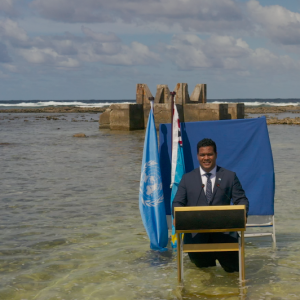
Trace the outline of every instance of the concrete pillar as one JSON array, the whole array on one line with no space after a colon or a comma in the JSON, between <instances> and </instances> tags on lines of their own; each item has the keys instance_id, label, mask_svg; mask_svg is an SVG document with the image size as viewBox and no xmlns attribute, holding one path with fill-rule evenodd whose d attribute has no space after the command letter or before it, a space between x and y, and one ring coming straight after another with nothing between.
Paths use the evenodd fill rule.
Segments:
<instances>
[{"instance_id":1,"label":"concrete pillar","mask_svg":"<svg viewBox=\"0 0 300 300\"><path fill-rule=\"evenodd\" d=\"M170 91L168 87L168 85L157 85L157 90L155 98L154 103L161 103L159 104L167 103L171 103L171 98Z\"/></svg>"},{"instance_id":2,"label":"concrete pillar","mask_svg":"<svg viewBox=\"0 0 300 300\"><path fill-rule=\"evenodd\" d=\"M159 128L159 124L164 123L170 123L171 121L171 103L164 104L156 103L154 105L154 117L157 130Z\"/></svg>"},{"instance_id":3,"label":"concrete pillar","mask_svg":"<svg viewBox=\"0 0 300 300\"><path fill-rule=\"evenodd\" d=\"M218 104L197 103L193 104L188 104L184 105L184 121L187 122L203 121L216 120L223 120L228 119L228 105L226 104Z\"/></svg>"},{"instance_id":4,"label":"concrete pillar","mask_svg":"<svg viewBox=\"0 0 300 300\"><path fill-rule=\"evenodd\" d=\"M168 119L167 115L168 105L169 103L171 106L171 98L170 91L168 87L168 85L157 85L157 89L156 94L154 101L154 113L155 123L158 124L157 129L160 122L161 124L161 122L156 120L156 108L158 109L158 113L157 118L160 120L168 120L171 118ZM150 102L148 107L148 105L143 107L144 115L144 120L145 128L146 128L148 120L148 118L150 110ZM170 114L171 116L171 110L170 112L169 110Z\"/></svg>"},{"instance_id":5,"label":"concrete pillar","mask_svg":"<svg viewBox=\"0 0 300 300\"><path fill-rule=\"evenodd\" d=\"M154 117L157 130L159 128L159 124L164 123L171 123L171 103L164 104L156 103L154 105ZM176 105L181 122L183 122L183 105L176 104Z\"/></svg>"},{"instance_id":6,"label":"concrete pillar","mask_svg":"<svg viewBox=\"0 0 300 300\"><path fill-rule=\"evenodd\" d=\"M149 101L149 97L153 97L150 90L147 85L148 84L137 84L136 89L136 103L139 104L145 105L149 104L150 105Z\"/></svg>"},{"instance_id":7,"label":"concrete pillar","mask_svg":"<svg viewBox=\"0 0 300 300\"><path fill-rule=\"evenodd\" d=\"M190 101L188 90L188 84L186 83L177 83L177 84L174 90L176 93L176 104L177 104L183 105L191 102Z\"/></svg>"},{"instance_id":8,"label":"concrete pillar","mask_svg":"<svg viewBox=\"0 0 300 300\"><path fill-rule=\"evenodd\" d=\"M111 109L110 108L106 109L101 115L100 113L99 122L99 128L104 129L109 129L110 127L110 117Z\"/></svg>"},{"instance_id":9,"label":"concrete pillar","mask_svg":"<svg viewBox=\"0 0 300 300\"><path fill-rule=\"evenodd\" d=\"M143 129L145 128L144 124L143 111L143 105L139 104L112 104L110 107L111 110L110 115L110 129L113 130L134 130Z\"/></svg>"},{"instance_id":10,"label":"concrete pillar","mask_svg":"<svg viewBox=\"0 0 300 300\"><path fill-rule=\"evenodd\" d=\"M228 104L228 113L230 117L228 118L233 119L244 119L244 103L235 103L231 104Z\"/></svg>"},{"instance_id":11,"label":"concrete pillar","mask_svg":"<svg viewBox=\"0 0 300 300\"><path fill-rule=\"evenodd\" d=\"M154 101L154 103L164 103L164 85L157 85L157 89Z\"/></svg>"},{"instance_id":12,"label":"concrete pillar","mask_svg":"<svg viewBox=\"0 0 300 300\"><path fill-rule=\"evenodd\" d=\"M150 90L147 85L148 84L137 84L136 91L136 102L137 104L141 104L143 107L143 111L142 115L143 117L144 127L146 127L148 119L148 117L150 109L150 103L149 98L152 98L153 96Z\"/></svg>"},{"instance_id":13,"label":"concrete pillar","mask_svg":"<svg viewBox=\"0 0 300 300\"><path fill-rule=\"evenodd\" d=\"M136 87L136 103L139 104L143 104L144 100L144 93L143 84L137 84Z\"/></svg>"},{"instance_id":14,"label":"concrete pillar","mask_svg":"<svg viewBox=\"0 0 300 300\"><path fill-rule=\"evenodd\" d=\"M206 103L207 102L206 99L207 94L206 91L206 84L197 84L195 87L193 92L190 98L190 102L202 103Z\"/></svg>"}]
</instances>

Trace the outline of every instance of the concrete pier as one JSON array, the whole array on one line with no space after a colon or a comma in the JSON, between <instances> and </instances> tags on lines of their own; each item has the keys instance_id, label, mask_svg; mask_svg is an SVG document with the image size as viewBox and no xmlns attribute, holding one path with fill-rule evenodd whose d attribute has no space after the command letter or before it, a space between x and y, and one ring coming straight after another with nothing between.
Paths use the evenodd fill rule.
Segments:
<instances>
[{"instance_id":1,"label":"concrete pier","mask_svg":"<svg viewBox=\"0 0 300 300\"><path fill-rule=\"evenodd\" d=\"M175 101L178 111L180 119L183 122L236 119L244 119L244 103L230 104L218 104L206 103L206 97L207 93L206 84L197 84L189 97L188 87L188 83L178 83L175 87L176 96ZM149 98L153 96L147 84L137 84L136 89L136 104L113 104L100 115L99 123L101 128L108 128L112 130L133 130L144 129L147 125L148 117L150 110L150 103ZM157 129L161 123L171 123L171 95L168 85L158 85L154 99L154 115Z\"/></svg>"},{"instance_id":2,"label":"concrete pier","mask_svg":"<svg viewBox=\"0 0 300 300\"><path fill-rule=\"evenodd\" d=\"M244 113L245 108L244 103L230 103L232 104L228 104L228 109L229 119L244 119L245 111Z\"/></svg>"},{"instance_id":3,"label":"concrete pier","mask_svg":"<svg viewBox=\"0 0 300 300\"><path fill-rule=\"evenodd\" d=\"M135 130L139 129L144 128L143 109L143 105L141 104L114 104L110 106L110 129L113 130Z\"/></svg>"}]
</instances>

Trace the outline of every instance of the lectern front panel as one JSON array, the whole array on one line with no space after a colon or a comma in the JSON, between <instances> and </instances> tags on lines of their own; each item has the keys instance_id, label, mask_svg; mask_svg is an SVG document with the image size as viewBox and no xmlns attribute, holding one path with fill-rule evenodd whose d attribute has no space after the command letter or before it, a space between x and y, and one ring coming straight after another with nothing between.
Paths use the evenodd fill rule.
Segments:
<instances>
[{"instance_id":1,"label":"lectern front panel","mask_svg":"<svg viewBox=\"0 0 300 300\"><path fill-rule=\"evenodd\" d=\"M190 210L184 211L177 211L178 208L176 208L175 213L175 223L176 231L182 231L207 230L213 230L222 229L223 232L227 229L241 229L245 228L245 211L244 207L241 209L223 209L220 207L214 207L218 209L214 209L210 206L210 210L199 210L199 207L192 211L192 207L189 207Z\"/></svg>"}]
</instances>

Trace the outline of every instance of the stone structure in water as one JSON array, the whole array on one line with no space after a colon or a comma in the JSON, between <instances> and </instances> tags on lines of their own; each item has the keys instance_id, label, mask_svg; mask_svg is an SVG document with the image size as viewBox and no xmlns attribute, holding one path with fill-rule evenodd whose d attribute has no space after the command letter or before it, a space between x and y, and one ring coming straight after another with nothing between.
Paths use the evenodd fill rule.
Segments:
<instances>
[{"instance_id":1,"label":"stone structure in water","mask_svg":"<svg viewBox=\"0 0 300 300\"><path fill-rule=\"evenodd\" d=\"M206 84L197 84L190 97L187 83L178 83L175 88L176 96L175 101L181 122L206 121L211 120L244 119L244 103L228 104L218 104L206 103ZM148 84L137 84L136 91L136 103L128 104L113 104L100 115L99 123L101 128L107 128L113 130L132 130L145 129L147 122L150 109L150 103L149 98L153 97L147 85ZM157 85L157 90L154 99L154 115L157 129L160 123L171 123L171 96L170 91L167 85Z\"/></svg>"}]
</instances>

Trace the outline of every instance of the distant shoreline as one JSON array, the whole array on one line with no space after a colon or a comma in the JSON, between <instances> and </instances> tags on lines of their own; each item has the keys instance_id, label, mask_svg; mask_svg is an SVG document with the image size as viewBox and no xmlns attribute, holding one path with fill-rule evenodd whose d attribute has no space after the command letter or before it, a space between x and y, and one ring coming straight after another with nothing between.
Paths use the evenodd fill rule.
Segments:
<instances>
[{"instance_id":1,"label":"distant shoreline","mask_svg":"<svg viewBox=\"0 0 300 300\"><path fill-rule=\"evenodd\" d=\"M107 104L107 106L99 107L86 107L66 106L58 106L52 107L54 106L39 108L22 108L4 109L0 109L0 113L95 113L104 112L108 106Z\"/></svg>"},{"instance_id":2,"label":"distant shoreline","mask_svg":"<svg viewBox=\"0 0 300 300\"><path fill-rule=\"evenodd\" d=\"M294 113L300 113L300 106L296 105L288 105L284 106L259 106L261 107L253 106L245 106L245 113L256 114L275 113L283 113L287 112Z\"/></svg>"},{"instance_id":3,"label":"distant shoreline","mask_svg":"<svg viewBox=\"0 0 300 300\"><path fill-rule=\"evenodd\" d=\"M277 118L276 115L283 113L291 113L300 114L300 106L296 105L287 105L285 106L245 106L245 118L252 118L251 114L252 115L263 115L266 117L268 125L275 124L300 125L300 117L291 118L289 117L282 118L282 117ZM96 114L104 112L109 105L99 107L87 107L65 106L51 106L40 108L22 108L4 109L0 109L0 113L8 115L13 114L18 114L22 113L45 114L49 113L54 114L76 113L87 114ZM50 120L58 120L57 116L43 116ZM79 120L72 119L72 121L76 122ZM23 116L25 117L20 117L26 119L27 117ZM98 121L93 120L94 123ZM274 114L270 116L268 114ZM16 118L20 118L18 115Z\"/></svg>"},{"instance_id":4,"label":"distant shoreline","mask_svg":"<svg viewBox=\"0 0 300 300\"><path fill-rule=\"evenodd\" d=\"M108 105L100 107L89 107L67 106L51 106L40 108L20 108L0 109L0 113L96 113L103 112L110 106ZM287 112L296 113L300 113L300 106L296 105L288 105L284 106L245 106L245 114L255 114L276 113L282 113Z\"/></svg>"}]
</instances>

